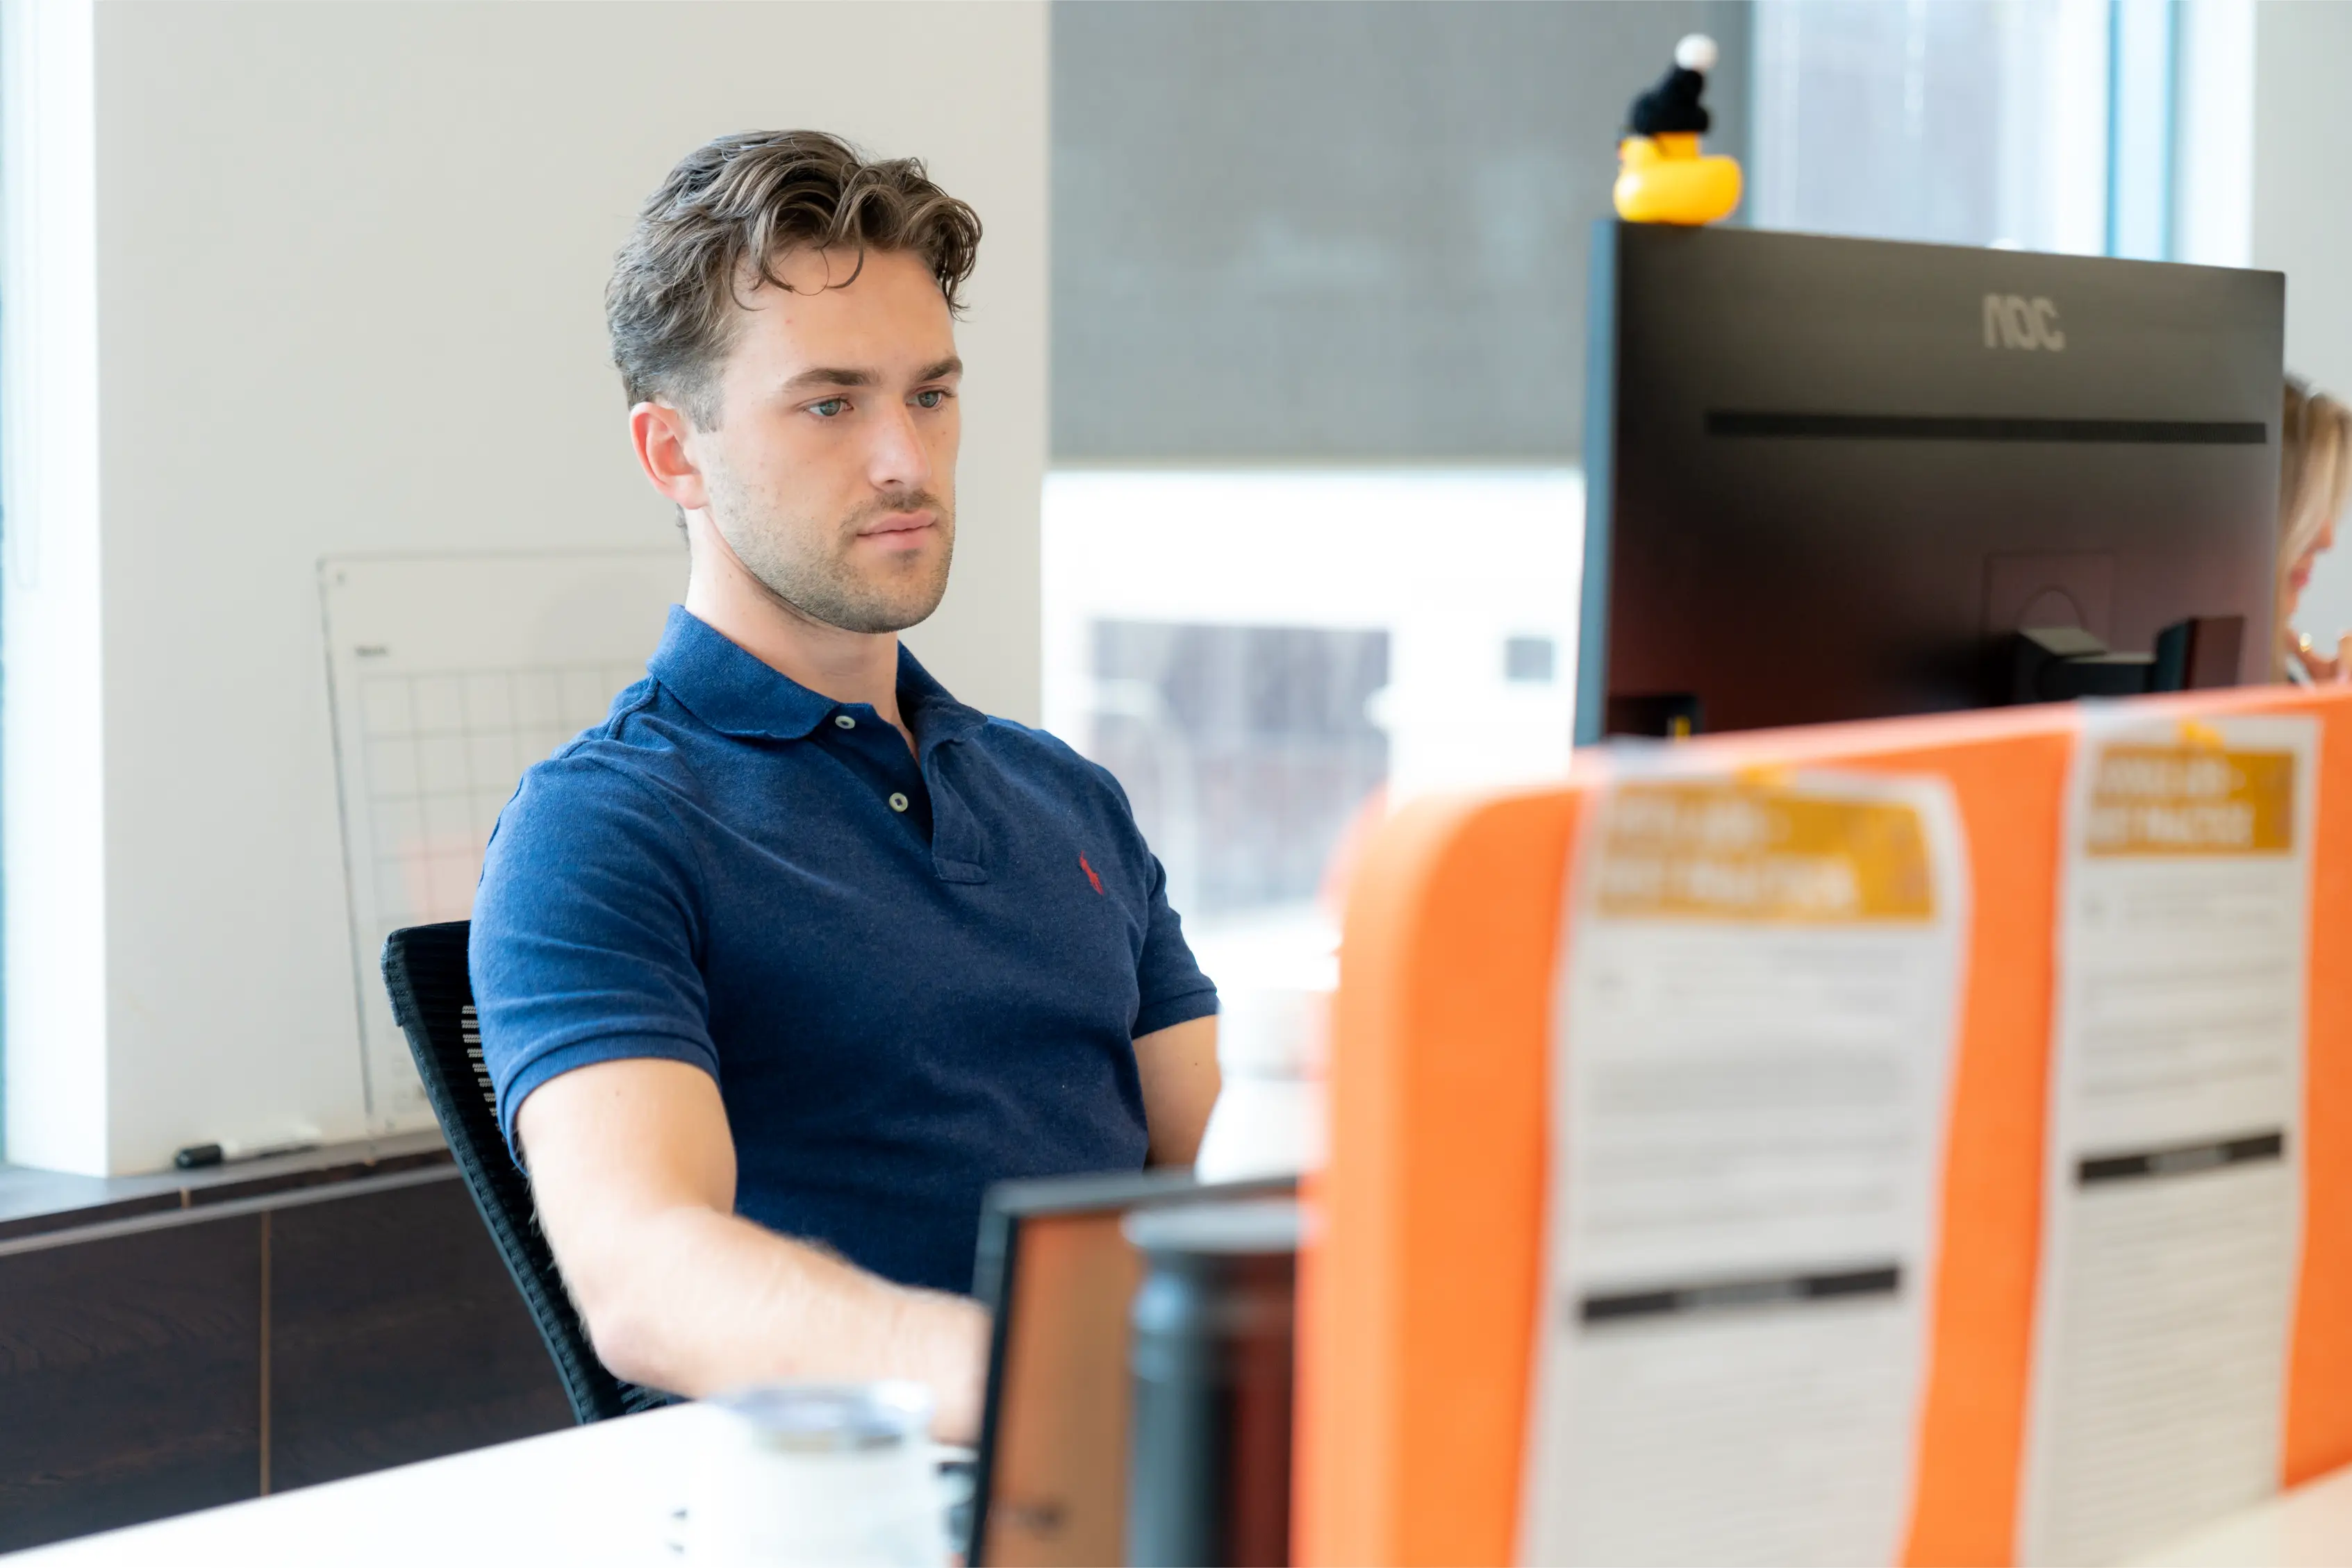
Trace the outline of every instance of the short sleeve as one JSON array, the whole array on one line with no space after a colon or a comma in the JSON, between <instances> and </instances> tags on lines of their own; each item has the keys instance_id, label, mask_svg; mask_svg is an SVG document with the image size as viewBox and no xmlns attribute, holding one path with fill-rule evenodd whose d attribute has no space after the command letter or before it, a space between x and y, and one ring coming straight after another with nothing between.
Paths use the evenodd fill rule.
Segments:
<instances>
[{"instance_id":1,"label":"short sleeve","mask_svg":"<svg viewBox=\"0 0 2352 1568\"><path fill-rule=\"evenodd\" d=\"M1139 960L1139 1011L1130 1034L1137 1038L1218 1011L1218 996L1213 983L1203 974L1182 934L1181 917L1167 900L1165 871L1156 856L1150 856L1151 885L1145 939Z\"/></svg>"},{"instance_id":2,"label":"short sleeve","mask_svg":"<svg viewBox=\"0 0 2352 1568\"><path fill-rule=\"evenodd\" d=\"M1052 743L1084 772L1108 799L1102 802L1111 815L1111 826L1129 844L1132 865L1148 869L1148 894L1144 915L1144 936L1138 960L1138 1009L1129 1032L1132 1040L1219 1011L1214 984L1201 969L1182 933L1181 916L1168 900L1166 870L1145 841L1123 786L1106 767L1084 758L1057 740Z\"/></svg>"},{"instance_id":3,"label":"short sleeve","mask_svg":"<svg viewBox=\"0 0 2352 1568\"><path fill-rule=\"evenodd\" d=\"M1108 795L1116 825L1149 873L1144 941L1138 960L1138 1009L1129 1036L1137 1039L1218 1011L1218 995L1213 982L1202 971L1182 933L1181 916L1168 900L1166 870L1145 841L1123 786L1106 767L1078 755L1058 740L1052 742Z\"/></svg>"},{"instance_id":4,"label":"short sleeve","mask_svg":"<svg viewBox=\"0 0 2352 1568\"><path fill-rule=\"evenodd\" d=\"M535 1088L562 1073L605 1060L662 1058L685 1061L719 1075L701 970L700 885L693 843L651 786L577 751L533 768L504 811L488 847L472 919L468 964L502 1130L520 1163L514 1130L517 1109Z\"/></svg>"}]
</instances>

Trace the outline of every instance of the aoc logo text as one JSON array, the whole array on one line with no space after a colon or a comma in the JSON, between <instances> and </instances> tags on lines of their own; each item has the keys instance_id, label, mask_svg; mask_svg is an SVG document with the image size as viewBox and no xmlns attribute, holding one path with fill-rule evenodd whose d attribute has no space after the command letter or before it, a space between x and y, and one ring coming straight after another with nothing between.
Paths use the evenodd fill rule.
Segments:
<instances>
[{"instance_id":1,"label":"aoc logo text","mask_svg":"<svg viewBox=\"0 0 2352 1568\"><path fill-rule=\"evenodd\" d=\"M1989 349L2063 351L2066 345L2065 334L2057 328L2058 308L2050 298L2040 297L2030 298L2016 295L1986 294L1983 298L1984 346Z\"/></svg>"}]
</instances>

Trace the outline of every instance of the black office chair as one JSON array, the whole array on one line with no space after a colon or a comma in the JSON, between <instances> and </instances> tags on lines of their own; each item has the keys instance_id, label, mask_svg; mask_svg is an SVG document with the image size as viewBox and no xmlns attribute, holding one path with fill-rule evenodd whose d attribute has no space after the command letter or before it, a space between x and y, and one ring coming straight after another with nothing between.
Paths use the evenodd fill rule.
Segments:
<instances>
[{"instance_id":1,"label":"black office chair","mask_svg":"<svg viewBox=\"0 0 2352 1568\"><path fill-rule=\"evenodd\" d=\"M381 965L395 1018L404 1030L433 1110L475 1202L556 1364L577 1419L581 1424L674 1403L673 1396L616 1378L598 1361L539 1227L530 1186L509 1155L499 1129L490 1077L484 1062L467 965L467 921L397 929L385 941Z\"/></svg>"}]
</instances>

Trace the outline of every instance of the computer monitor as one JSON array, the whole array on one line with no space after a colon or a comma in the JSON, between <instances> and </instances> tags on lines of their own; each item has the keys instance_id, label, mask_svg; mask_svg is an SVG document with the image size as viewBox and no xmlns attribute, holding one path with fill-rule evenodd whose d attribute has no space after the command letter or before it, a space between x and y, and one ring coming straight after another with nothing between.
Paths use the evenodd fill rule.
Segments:
<instances>
[{"instance_id":1,"label":"computer monitor","mask_svg":"<svg viewBox=\"0 0 2352 1568\"><path fill-rule=\"evenodd\" d=\"M2273 658L2284 280L2277 273L1753 231L1601 223L1594 232L1586 447L1587 515L1578 685L1577 737L1766 727L1965 708L2013 700L2015 633L2034 627L2079 627L2077 644L2147 656L2166 627L2208 617L2202 673L2152 685L2234 684L2269 679Z\"/></svg>"},{"instance_id":2,"label":"computer monitor","mask_svg":"<svg viewBox=\"0 0 2352 1568\"><path fill-rule=\"evenodd\" d=\"M1144 1259L1121 1233L1121 1218L1137 1208L1291 1195L1297 1178L1278 1176L1203 1185L1187 1169L1007 1182L992 1188L983 1203L974 1293L992 1312L994 1326L966 1560L976 1568L1124 1562L1129 1439L1129 1324L1132 1300L1145 1272Z\"/></svg>"}]
</instances>

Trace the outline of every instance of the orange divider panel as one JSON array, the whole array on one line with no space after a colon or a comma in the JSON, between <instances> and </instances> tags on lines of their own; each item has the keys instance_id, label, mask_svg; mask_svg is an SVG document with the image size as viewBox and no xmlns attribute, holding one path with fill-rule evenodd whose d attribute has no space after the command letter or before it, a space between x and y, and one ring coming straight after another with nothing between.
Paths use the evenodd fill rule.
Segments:
<instances>
[{"instance_id":1,"label":"orange divider panel","mask_svg":"<svg viewBox=\"0 0 2352 1568\"><path fill-rule=\"evenodd\" d=\"M2320 751L2320 809L2317 814L2306 1016L2304 1248L2289 1375L2284 1480L2293 1486L2352 1462L2352 690L2314 695L2271 690L2245 706L2252 712L2316 712L2325 716Z\"/></svg>"},{"instance_id":2,"label":"orange divider panel","mask_svg":"<svg viewBox=\"0 0 2352 1568\"><path fill-rule=\"evenodd\" d=\"M1538 1254L1536 1228L1542 1207L1550 985L1577 798L1566 790L1493 801L1430 801L1406 809L1372 842L1351 889L1333 1020L1332 1163L1307 1190L1320 1229L1303 1260L1296 1558L1303 1563L1501 1563L1511 1556Z\"/></svg>"},{"instance_id":3,"label":"orange divider panel","mask_svg":"<svg viewBox=\"0 0 2352 1568\"><path fill-rule=\"evenodd\" d=\"M1297 1560L1311 1563L1488 1563L1513 1558L1544 1222L1550 1016L1569 857L1583 788L1574 781L1543 792L1422 802L1397 814L1369 847L1349 898L1333 1028L1330 1166L1309 1187L1318 1226L1303 1263L1297 1526ZM1765 763L1942 774L1952 785L1966 830L1972 887L1969 957L1943 1194L1943 1243L1909 1563L1995 1563L2012 1561L2038 1252L2058 852L2074 728L2074 709L2042 707L1726 737L1691 743L1694 754L1729 767ZM2288 1481L2352 1460L2352 813L2328 810L2329 796L2352 798L2352 720L2326 726L2315 876L2305 1256L2287 1412ZM2336 712L2352 694L2264 690L2141 700L2140 712Z\"/></svg>"}]
</instances>

